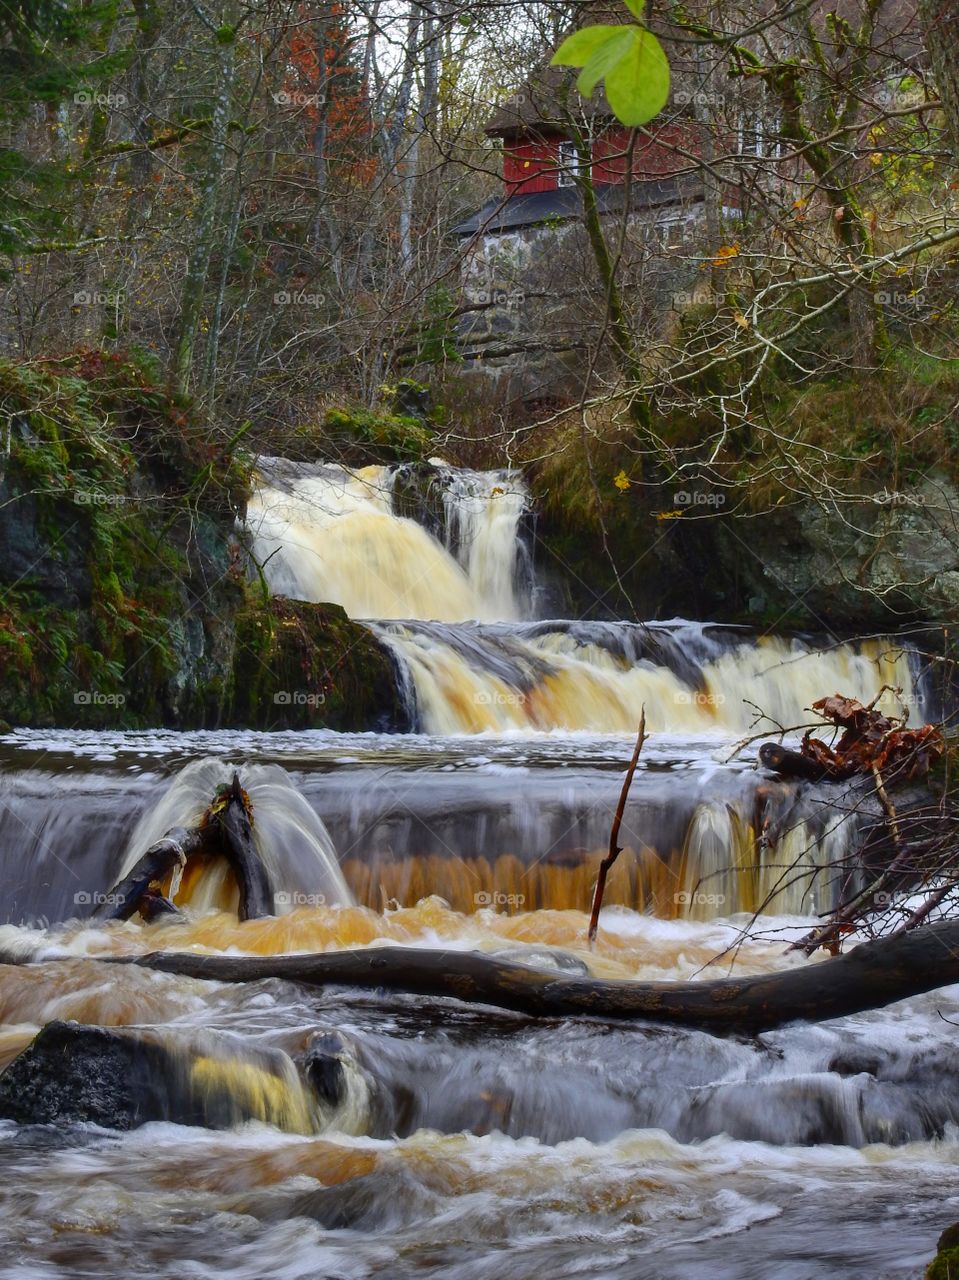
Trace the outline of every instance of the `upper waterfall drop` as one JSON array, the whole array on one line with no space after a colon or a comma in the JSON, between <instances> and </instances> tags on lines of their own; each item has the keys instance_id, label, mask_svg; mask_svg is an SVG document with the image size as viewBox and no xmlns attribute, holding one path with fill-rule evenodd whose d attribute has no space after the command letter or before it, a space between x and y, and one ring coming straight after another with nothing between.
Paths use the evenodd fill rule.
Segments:
<instances>
[{"instance_id":1,"label":"upper waterfall drop","mask_svg":"<svg viewBox=\"0 0 959 1280\"><path fill-rule=\"evenodd\" d=\"M252 535L254 552L272 592L307 600L338 603L355 619L396 618L453 622L515 620L527 612L516 585L520 558L519 523L528 504L527 489L516 473L463 471L432 463L428 485L436 488L433 521L437 537L422 523L398 512L397 481L404 478L402 467L372 466L352 470L327 464L299 464L275 457L260 461L259 482L248 506L247 525Z\"/></svg>"},{"instance_id":2,"label":"upper waterfall drop","mask_svg":"<svg viewBox=\"0 0 959 1280\"><path fill-rule=\"evenodd\" d=\"M786 728L808 721L806 709L820 696L840 691L869 703L885 685L901 691L907 704L918 706L910 647L876 640L854 645L790 637L760 636L746 628L694 622L532 621L533 581L522 531L530 497L520 475L511 471L473 471L433 462L359 468L267 458L260 461L259 483L247 509L254 554L272 592L311 601L336 603L367 625L393 654L404 676L410 721L423 733L454 734L552 731L633 732L643 706L652 732L742 735L755 723L757 711ZM887 692L881 705L896 714L898 698Z\"/></svg>"}]
</instances>

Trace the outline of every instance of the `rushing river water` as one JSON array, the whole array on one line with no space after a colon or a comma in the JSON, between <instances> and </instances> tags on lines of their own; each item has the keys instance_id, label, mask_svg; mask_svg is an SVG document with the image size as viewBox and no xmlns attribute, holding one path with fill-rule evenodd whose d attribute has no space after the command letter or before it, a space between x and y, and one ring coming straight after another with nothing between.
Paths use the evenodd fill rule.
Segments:
<instances>
[{"instance_id":1,"label":"rushing river water","mask_svg":"<svg viewBox=\"0 0 959 1280\"><path fill-rule=\"evenodd\" d=\"M536 1020L447 1000L303 987L272 979L245 986L205 982L107 962L163 949L264 955L382 945L494 952L526 963L613 978L667 979L760 973L813 963L786 949L835 898L834 865L863 817L832 803L841 793L781 782L755 769L755 742L733 754L757 703L784 725L800 723L811 698L839 691L870 698L887 682L919 709L924 681L905 645L774 637L694 624L534 623L519 528L526 497L513 477L450 473L432 529L394 514L394 472L347 477L318 467L294 482L277 463L251 512L274 589L343 603L394 646L421 733L407 734L19 731L0 738L0 934L0 1063L7 1064L48 1024L118 1029L111 1045L153 1082L145 1125L103 1128L64 1111L51 1125L0 1123L0 1275L24 1280L83 1277L384 1278L703 1280L920 1277L941 1230L959 1219L959 1048L959 986L863 1015L744 1037L595 1020ZM235 889L216 867L184 878L179 919L103 924L89 918L98 898L166 827L194 816L235 766L250 794L278 898L276 918L237 923ZM653 729L631 792L595 951L586 947L586 911L643 704Z\"/></svg>"}]
</instances>

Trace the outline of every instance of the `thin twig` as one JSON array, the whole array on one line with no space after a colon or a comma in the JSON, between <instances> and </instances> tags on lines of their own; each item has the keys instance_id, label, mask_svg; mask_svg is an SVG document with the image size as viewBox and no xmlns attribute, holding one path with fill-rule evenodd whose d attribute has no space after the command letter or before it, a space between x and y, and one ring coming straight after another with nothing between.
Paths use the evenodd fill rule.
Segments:
<instances>
[{"instance_id":1,"label":"thin twig","mask_svg":"<svg viewBox=\"0 0 959 1280\"><path fill-rule=\"evenodd\" d=\"M897 852L901 852L902 845L897 813L887 793L882 776L877 765L872 762L871 769L877 792L887 817L889 826Z\"/></svg>"},{"instance_id":2,"label":"thin twig","mask_svg":"<svg viewBox=\"0 0 959 1280\"><path fill-rule=\"evenodd\" d=\"M598 927L598 921L608 872L616 860L621 850L618 844L618 838L626 802L645 738L645 708L643 704L636 743L624 781L618 805L611 828L608 854L601 862L593 897L588 933L588 941L591 948L594 944Z\"/></svg>"}]
</instances>

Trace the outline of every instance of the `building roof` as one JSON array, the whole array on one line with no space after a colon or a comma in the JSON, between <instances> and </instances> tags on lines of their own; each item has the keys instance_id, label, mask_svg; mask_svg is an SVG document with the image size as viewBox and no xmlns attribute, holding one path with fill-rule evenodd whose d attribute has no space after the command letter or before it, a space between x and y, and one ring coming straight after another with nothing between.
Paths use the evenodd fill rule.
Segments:
<instances>
[{"instance_id":1,"label":"building roof","mask_svg":"<svg viewBox=\"0 0 959 1280\"><path fill-rule=\"evenodd\" d=\"M582 207L578 190L570 185L542 192L524 193L508 197L498 196L491 200L479 211L452 228L453 233L465 237L480 233L495 234L537 225L556 219L568 220L582 217ZM702 200L702 184L673 178L633 183L631 190L630 208L638 210ZM622 183L596 184L595 191L600 213L621 212L624 206L625 188Z\"/></svg>"},{"instance_id":2,"label":"building roof","mask_svg":"<svg viewBox=\"0 0 959 1280\"><path fill-rule=\"evenodd\" d=\"M613 114L602 91L598 91L589 99L585 99L572 87L578 72L572 67L549 66L539 70L526 82L521 90L502 101L484 130L490 136L510 137L518 133L568 133L567 110L575 119L612 120Z\"/></svg>"}]
</instances>

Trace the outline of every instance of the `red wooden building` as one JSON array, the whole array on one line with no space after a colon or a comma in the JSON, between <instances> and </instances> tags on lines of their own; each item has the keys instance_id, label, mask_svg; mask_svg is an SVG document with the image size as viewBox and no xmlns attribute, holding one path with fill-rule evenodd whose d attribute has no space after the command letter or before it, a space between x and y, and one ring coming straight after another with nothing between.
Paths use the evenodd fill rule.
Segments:
<instances>
[{"instance_id":1,"label":"red wooden building","mask_svg":"<svg viewBox=\"0 0 959 1280\"><path fill-rule=\"evenodd\" d=\"M577 216L581 208L575 178L580 162L572 137L570 115L590 149L592 178L600 207L605 212L621 209L631 131L615 120L601 92L587 102L571 86L576 74L565 68L547 68L528 82L521 91L502 102L484 131L502 145L502 190L478 212L453 229L464 236L528 226L553 218ZM672 104L644 130L638 130L632 152L631 209L649 209L701 197L702 185L697 173L700 150L700 128L690 102L692 95L674 91Z\"/></svg>"}]
</instances>

